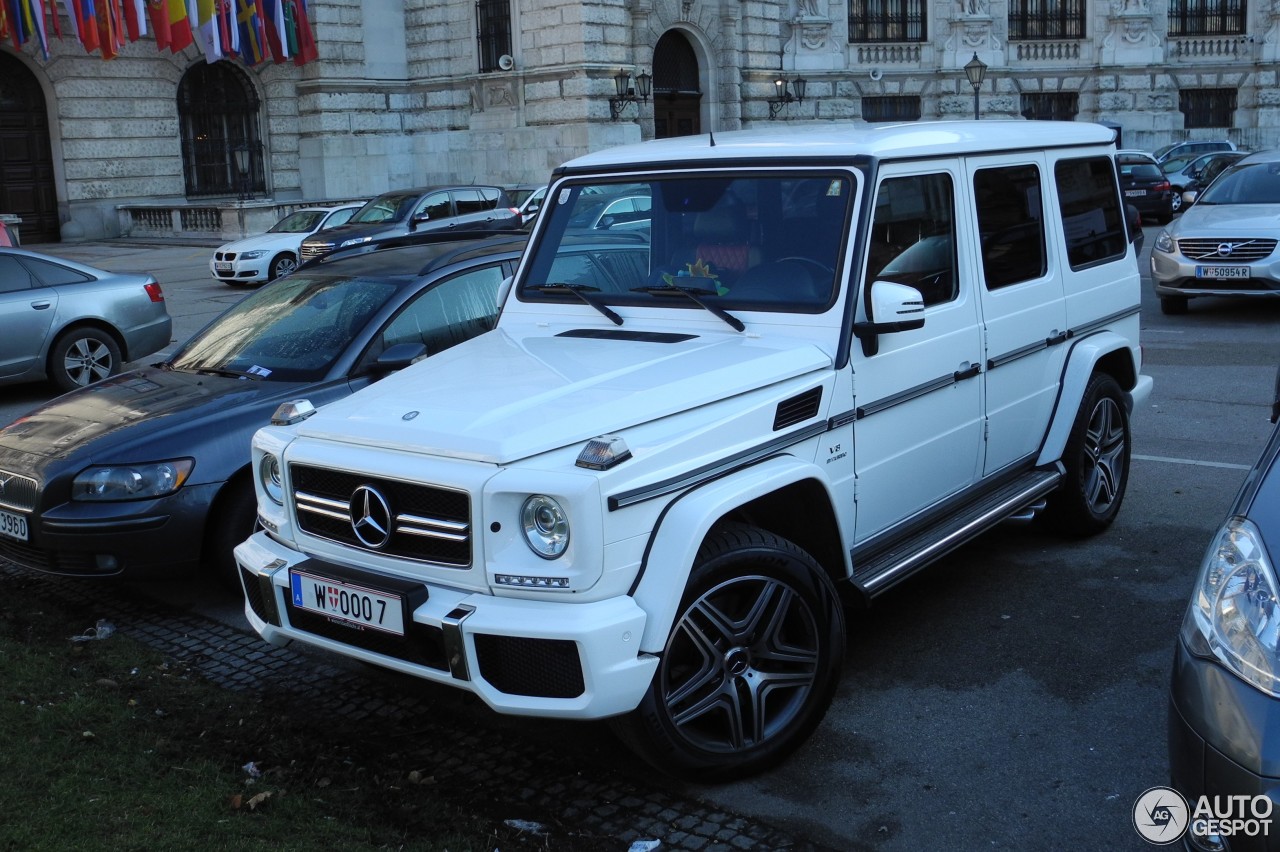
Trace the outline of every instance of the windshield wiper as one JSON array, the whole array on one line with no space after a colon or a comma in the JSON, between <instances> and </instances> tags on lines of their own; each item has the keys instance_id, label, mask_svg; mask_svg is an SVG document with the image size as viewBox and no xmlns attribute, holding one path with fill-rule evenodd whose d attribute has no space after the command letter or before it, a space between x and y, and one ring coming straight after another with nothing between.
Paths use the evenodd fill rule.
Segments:
<instances>
[{"instance_id":1,"label":"windshield wiper","mask_svg":"<svg viewBox=\"0 0 1280 852\"><path fill-rule=\"evenodd\" d=\"M261 380L265 377L258 373L249 372L223 368L206 368L196 368L194 372L201 375L213 375L254 380Z\"/></svg>"},{"instance_id":2,"label":"windshield wiper","mask_svg":"<svg viewBox=\"0 0 1280 852\"><path fill-rule=\"evenodd\" d=\"M590 285L572 284L564 282L529 285L524 289L539 292L569 292L619 326L623 325L622 317L598 300L587 295L588 292L599 292L599 288Z\"/></svg>"},{"instance_id":3,"label":"windshield wiper","mask_svg":"<svg viewBox=\"0 0 1280 852\"><path fill-rule=\"evenodd\" d=\"M707 303L700 297L707 296L719 296L717 291L705 288L673 285L655 285L631 288L633 292L642 292L654 295L682 294L703 308L724 321L735 330L741 332L745 330L745 325L739 320L714 304Z\"/></svg>"}]
</instances>

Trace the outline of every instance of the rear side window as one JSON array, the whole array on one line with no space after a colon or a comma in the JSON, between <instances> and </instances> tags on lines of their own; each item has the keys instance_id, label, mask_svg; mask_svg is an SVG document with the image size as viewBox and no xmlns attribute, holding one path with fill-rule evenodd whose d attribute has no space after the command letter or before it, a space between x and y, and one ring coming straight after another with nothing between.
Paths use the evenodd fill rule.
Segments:
<instances>
[{"instance_id":1,"label":"rear side window","mask_svg":"<svg viewBox=\"0 0 1280 852\"><path fill-rule=\"evenodd\" d=\"M38 285L52 286L81 283L95 280L93 277L70 268L36 258L24 258L23 262L31 269Z\"/></svg>"},{"instance_id":2,"label":"rear side window","mask_svg":"<svg viewBox=\"0 0 1280 852\"><path fill-rule=\"evenodd\" d=\"M1107 157L1091 157L1058 161L1055 166L1055 179L1063 225L1067 258L1072 269L1078 269L1123 257L1127 249L1126 226L1119 203L1112 161Z\"/></svg>"},{"instance_id":3,"label":"rear side window","mask_svg":"<svg viewBox=\"0 0 1280 852\"><path fill-rule=\"evenodd\" d=\"M1034 164L982 169L975 173L974 186L985 282L988 289L996 289L1020 282L1040 278L1046 273L1044 221L1042 209L1040 171Z\"/></svg>"},{"instance_id":4,"label":"rear side window","mask_svg":"<svg viewBox=\"0 0 1280 852\"><path fill-rule=\"evenodd\" d=\"M452 191L458 215L481 213L492 208L492 205L486 203L477 189L462 189Z\"/></svg>"},{"instance_id":5,"label":"rear side window","mask_svg":"<svg viewBox=\"0 0 1280 852\"><path fill-rule=\"evenodd\" d=\"M497 207L502 192L497 187L479 187L476 191L480 194L486 209L493 209Z\"/></svg>"}]
</instances>

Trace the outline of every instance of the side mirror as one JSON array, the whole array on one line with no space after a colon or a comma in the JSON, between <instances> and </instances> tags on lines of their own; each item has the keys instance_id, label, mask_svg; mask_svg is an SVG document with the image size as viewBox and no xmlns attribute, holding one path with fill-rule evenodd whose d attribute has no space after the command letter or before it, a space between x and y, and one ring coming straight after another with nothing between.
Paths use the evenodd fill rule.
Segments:
<instances>
[{"instance_id":1,"label":"side mirror","mask_svg":"<svg viewBox=\"0 0 1280 852\"><path fill-rule=\"evenodd\" d=\"M377 359L375 363L375 373L386 374L400 370L427 356L427 347L421 342L406 342L393 345L385 350Z\"/></svg>"},{"instance_id":2,"label":"side mirror","mask_svg":"<svg viewBox=\"0 0 1280 852\"><path fill-rule=\"evenodd\" d=\"M501 310L512 288L514 280L514 276L508 276L501 281L496 295L497 309Z\"/></svg>"},{"instance_id":3,"label":"side mirror","mask_svg":"<svg viewBox=\"0 0 1280 852\"><path fill-rule=\"evenodd\" d=\"M1182 201L1185 206L1190 206L1195 202L1199 194L1199 190L1185 190L1182 194Z\"/></svg>"},{"instance_id":4,"label":"side mirror","mask_svg":"<svg viewBox=\"0 0 1280 852\"><path fill-rule=\"evenodd\" d=\"M878 335L921 329L925 324L923 295L917 289L891 281L877 280L871 285L868 309L868 321L854 323L854 334L862 341L864 354L870 357L878 351Z\"/></svg>"}]
</instances>

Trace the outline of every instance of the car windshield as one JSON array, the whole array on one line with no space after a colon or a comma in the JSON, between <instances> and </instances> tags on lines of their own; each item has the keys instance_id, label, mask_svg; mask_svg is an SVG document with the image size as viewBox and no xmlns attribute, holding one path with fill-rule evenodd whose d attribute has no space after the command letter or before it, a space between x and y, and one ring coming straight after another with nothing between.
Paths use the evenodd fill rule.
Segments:
<instances>
[{"instance_id":1,"label":"car windshield","mask_svg":"<svg viewBox=\"0 0 1280 852\"><path fill-rule=\"evenodd\" d=\"M817 312L832 303L856 180L850 172L805 172L659 177L640 183L628 183L623 191L604 182L563 184L549 195L540 215L547 217L542 236L533 247L519 295L527 301L581 302L584 292L597 304L695 308L702 303L724 309Z\"/></svg>"},{"instance_id":2,"label":"car windshield","mask_svg":"<svg viewBox=\"0 0 1280 852\"><path fill-rule=\"evenodd\" d=\"M1237 163L1223 171L1196 201L1197 206L1206 205L1261 204L1275 205L1280 204L1280 161L1245 164Z\"/></svg>"},{"instance_id":3,"label":"car windshield","mask_svg":"<svg viewBox=\"0 0 1280 852\"><path fill-rule=\"evenodd\" d=\"M352 216L348 223L359 224L374 224L389 221L397 221L407 216L410 209L419 196L419 193L401 193L384 195L370 201Z\"/></svg>"},{"instance_id":4,"label":"car windshield","mask_svg":"<svg viewBox=\"0 0 1280 852\"><path fill-rule=\"evenodd\" d=\"M310 210L299 210L287 216L278 222L267 231L271 233L308 233L316 227L324 215L324 211Z\"/></svg>"},{"instance_id":5,"label":"car windshield","mask_svg":"<svg viewBox=\"0 0 1280 852\"><path fill-rule=\"evenodd\" d=\"M294 274L247 296L190 341L171 359L170 366L179 371L221 374L273 381L316 381L323 378L338 357L349 347L354 337L398 289L394 283L356 278Z\"/></svg>"}]
</instances>

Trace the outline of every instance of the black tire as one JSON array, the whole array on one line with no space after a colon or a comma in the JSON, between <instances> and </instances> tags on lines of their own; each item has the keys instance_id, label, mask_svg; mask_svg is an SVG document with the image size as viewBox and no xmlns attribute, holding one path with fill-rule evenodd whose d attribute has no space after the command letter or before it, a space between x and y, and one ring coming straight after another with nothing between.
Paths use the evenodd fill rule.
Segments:
<instances>
[{"instance_id":1,"label":"black tire","mask_svg":"<svg viewBox=\"0 0 1280 852\"><path fill-rule=\"evenodd\" d=\"M270 264L268 272L268 281L273 281L296 270L298 263L297 259L294 255L287 252L284 252L274 257Z\"/></svg>"},{"instance_id":2,"label":"black tire","mask_svg":"<svg viewBox=\"0 0 1280 852\"><path fill-rule=\"evenodd\" d=\"M1188 298L1177 296L1159 296L1161 313L1167 315L1185 315L1188 311Z\"/></svg>"},{"instance_id":3,"label":"black tire","mask_svg":"<svg viewBox=\"0 0 1280 852\"><path fill-rule=\"evenodd\" d=\"M233 549L258 529L256 498L251 484L245 476L228 483L219 495L217 503L207 522L202 560L206 571L229 590L238 593L242 592L238 570L233 554Z\"/></svg>"},{"instance_id":4,"label":"black tire","mask_svg":"<svg viewBox=\"0 0 1280 852\"><path fill-rule=\"evenodd\" d=\"M82 327L63 332L55 341L50 350L48 365L48 377L61 392L67 392L120 373L123 362L120 347L110 333L96 328Z\"/></svg>"},{"instance_id":5,"label":"black tire","mask_svg":"<svg viewBox=\"0 0 1280 852\"><path fill-rule=\"evenodd\" d=\"M1090 536L1105 530L1118 514L1127 486L1131 449L1131 436L1129 418L1122 391L1114 378L1104 373L1094 373L1088 384L1064 451L1063 460L1066 472L1062 485L1048 498L1045 517L1060 533L1076 537Z\"/></svg>"},{"instance_id":6,"label":"black tire","mask_svg":"<svg viewBox=\"0 0 1280 852\"><path fill-rule=\"evenodd\" d=\"M843 616L833 583L811 556L792 543L755 527L734 524L715 531L702 544L654 679L637 709L613 721L614 730L634 751L662 771L692 780L715 781L762 771L780 762L810 735L826 713L839 680L845 645Z\"/></svg>"}]
</instances>

